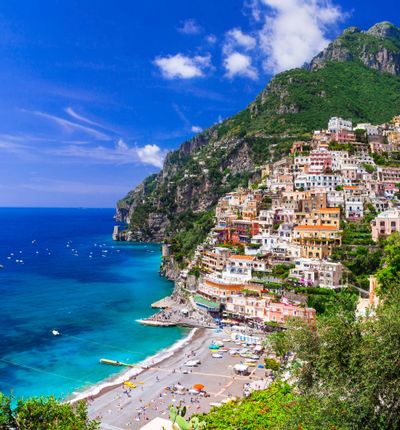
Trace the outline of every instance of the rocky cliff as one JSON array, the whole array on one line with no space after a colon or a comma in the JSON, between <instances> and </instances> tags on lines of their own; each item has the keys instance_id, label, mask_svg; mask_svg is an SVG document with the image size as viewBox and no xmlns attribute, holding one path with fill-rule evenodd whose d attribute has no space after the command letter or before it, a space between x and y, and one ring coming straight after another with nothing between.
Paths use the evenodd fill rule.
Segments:
<instances>
[{"instance_id":1,"label":"rocky cliff","mask_svg":"<svg viewBox=\"0 0 400 430\"><path fill-rule=\"evenodd\" d=\"M117 216L127 222L128 228L124 236L127 240L144 241L157 241L168 240L172 245L172 252L182 260L205 235L212 224L212 209L223 194L241 185L245 187L257 171L257 167L271 159L278 159L286 154L293 140L308 137L311 130L324 127L331 116L339 115L357 121L382 123L400 112L400 80L399 75L400 29L388 23L381 23L364 32L354 28L348 29L305 67L284 72L274 77L253 103L236 115L212 127L181 145L179 149L168 154L162 170L157 174L150 176L118 203Z\"/></svg>"},{"instance_id":2,"label":"rocky cliff","mask_svg":"<svg viewBox=\"0 0 400 430\"><path fill-rule=\"evenodd\" d=\"M359 61L366 66L375 70L396 75L400 75L400 29L396 26L388 22L382 22L375 25L365 32L361 31L356 27L351 27L344 31L343 34L334 41L324 50L313 59L307 67L310 70L315 70L324 66L329 61Z\"/></svg>"}]
</instances>

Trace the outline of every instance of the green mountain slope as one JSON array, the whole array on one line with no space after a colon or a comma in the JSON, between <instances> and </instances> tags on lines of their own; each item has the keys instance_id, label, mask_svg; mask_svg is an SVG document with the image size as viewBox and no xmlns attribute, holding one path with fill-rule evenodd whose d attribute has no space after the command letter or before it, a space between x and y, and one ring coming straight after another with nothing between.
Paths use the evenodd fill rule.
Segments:
<instances>
[{"instance_id":1,"label":"green mountain slope","mask_svg":"<svg viewBox=\"0 0 400 430\"><path fill-rule=\"evenodd\" d=\"M150 176L118 203L117 215L129 223L129 228L124 237L128 240L162 241L167 239L172 244L178 260L189 253L197 243L203 239L211 224L211 210L222 195L242 185L246 186L249 179L259 165L286 155L293 140L308 137L313 130L325 127L330 116L340 116L361 122L381 123L387 121L400 112L400 59L398 55L400 43L400 31L397 27L383 23L375 26L365 33L353 29L347 30L305 68L289 70L275 76L257 98L245 110L198 135L167 156L161 173ZM343 54L344 40L347 54Z\"/></svg>"}]
</instances>

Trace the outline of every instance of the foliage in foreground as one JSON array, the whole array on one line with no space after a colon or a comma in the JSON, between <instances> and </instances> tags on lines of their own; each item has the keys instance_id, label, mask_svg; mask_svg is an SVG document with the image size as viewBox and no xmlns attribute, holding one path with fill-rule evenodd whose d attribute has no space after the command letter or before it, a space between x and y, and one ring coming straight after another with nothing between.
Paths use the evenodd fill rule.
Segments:
<instances>
[{"instance_id":1,"label":"foliage in foreground","mask_svg":"<svg viewBox=\"0 0 400 430\"><path fill-rule=\"evenodd\" d=\"M44 398L32 398L25 400L18 400L16 407L12 409L12 399L0 393L0 430L95 430L99 428L99 422L88 418L86 402L78 402L74 405L57 401L54 397Z\"/></svg>"}]
</instances>

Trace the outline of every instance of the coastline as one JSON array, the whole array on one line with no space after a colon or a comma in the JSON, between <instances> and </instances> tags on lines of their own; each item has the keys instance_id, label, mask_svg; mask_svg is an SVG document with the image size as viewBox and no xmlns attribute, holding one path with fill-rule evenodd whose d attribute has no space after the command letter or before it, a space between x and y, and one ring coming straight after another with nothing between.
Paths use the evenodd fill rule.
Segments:
<instances>
[{"instance_id":1,"label":"coastline","mask_svg":"<svg viewBox=\"0 0 400 430\"><path fill-rule=\"evenodd\" d=\"M208 329L193 331L189 342L182 341L180 348L176 348L168 357L142 371L138 377L134 376L129 381L131 385L116 384L112 387L106 388L100 393L87 399L89 418L101 420L100 429L105 430L116 429L138 430L155 417L168 419L171 404L184 404L187 409L188 417L196 413L208 412L213 406L241 398L244 394L245 384L251 384L267 386L271 381L263 367L253 363L246 374L238 374L235 370L236 365L243 362L244 358L237 354L231 354L227 352L229 348L239 347L231 337L232 332L228 329L222 330ZM217 340L226 345L219 357L215 357L209 346ZM197 384L202 384L205 388L206 395L202 395L193 389ZM194 358L197 362L195 366L188 364ZM175 391L177 386L184 387L182 392ZM259 359L261 365L263 361L262 355Z\"/></svg>"},{"instance_id":2,"label":"coastline","mask_svg":"<svg viewBox=\"0 0 400 430\"><path fill-rule=\"evenodd\" d=\"M125 381L135 377L153 366L162 364L166 360L172 357L186 347L189 343L200 335L200 328L193 328L186 336L172 344L171 346L162 349L157 353L146 358L137 364L138 367L122 369L118 372L110 377L86 388L83 388L83 391L75 391L70 397L65 399L66 402L73 403L83 400L94 399L119 386Z\"/></svg>"}]
</instances>

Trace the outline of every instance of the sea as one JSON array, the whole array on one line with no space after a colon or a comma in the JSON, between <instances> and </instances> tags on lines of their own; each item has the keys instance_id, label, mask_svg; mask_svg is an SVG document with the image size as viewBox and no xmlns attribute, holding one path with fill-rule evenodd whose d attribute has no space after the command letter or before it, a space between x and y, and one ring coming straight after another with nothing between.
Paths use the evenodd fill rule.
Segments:
<instances>
[{"instance_id":1,"label":"sea","mask_svg":"<svg viewBox=\"0 0 400 430\"><path fill-rule=\"evenodd\" d=\"M54 395L62 400L115 375L121 368L99 363L101 357L128 363L138 363L166 349L189 334L187 330L174 327L164 328L142 326L136 321L152 314L151 303L171 293L174 284L158 274L161 257L159 244L113 242L111 236L114 224L114 209L86 209L0 208L0 284L0 391L15 398Z\"/></svg>"}]
</instances>

